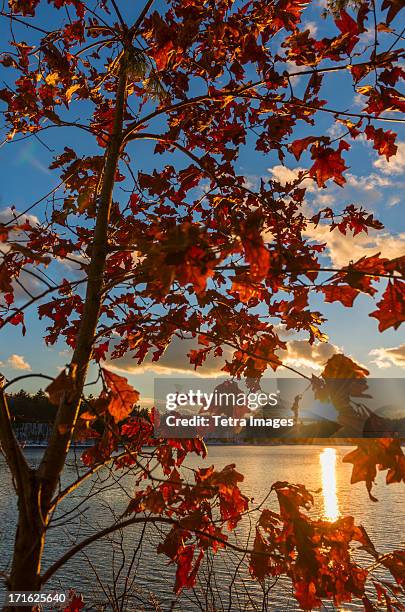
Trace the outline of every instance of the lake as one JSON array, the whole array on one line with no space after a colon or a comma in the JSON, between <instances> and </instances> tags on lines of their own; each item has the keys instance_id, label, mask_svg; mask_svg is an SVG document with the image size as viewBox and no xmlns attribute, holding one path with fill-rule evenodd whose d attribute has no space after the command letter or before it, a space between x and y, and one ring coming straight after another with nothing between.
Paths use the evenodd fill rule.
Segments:
<instances>
[{"instance_id":1,"label":"lake","mask_svg":"<svg viewBox=\"0 0 405 612\"><path fill-rule=\"evenodd\" d=\"M121 610L175 610L180 611L203 610L270 610L280 612L299 609L292 597L290 585L286 579L281 580L265 595L261 587L250 579L246 567L248 561L235 554L219 552L214 558L215 580L203 581L211 568L209 558L202 565L202 580L195 590L186 592L178 599L173 594L174 570L165 556L155 553L160 535L155 528L148 529L140 545L141 530L137 525L126 530L125 543L121 541L120 534L99 541L71 560L54 577L48 588L73 589L84 594L87 600L100 602L99 608L95 604L87 609L114 610L108 599L116 597L122 603ZM342 463L342 457L349 451L349 447L303 446L210 446L206 460L190 455L187 464L192 468L214 464L219 469L232 462L245 477L241 489L258 504L268 493L272 483L279 480L305 484L312 492L322 488L315 496L314 515L333 520L344 514L350 514L363 525L379 550L385 552L398 548L404 540L405 513L404 486L399 484L385 485L383 474L379 475L374 492L379 500L376 504L369 500L364 483L350 485L351 465ZM129 474L111 476L108 472L101 472L84 486L82 491L65 500L55 518L55 527L49 531L44 557L44 570L75 542L92 533L96 526L102 528L112 523L126 507L134 489L134 478ZM0 570L5 571L9 563L15 527L16 504L4 462L0 456ZM247 541L252 526L246 519L238 529L236 536L239 545ZM75 453L71 450L64 480L68 482L76 477ZM42 450L26 449L28 460L34 465L39 461ZM278 506L273 493L266 502L267 507L277 510ZM361 610L363 605L353 603L344 605L344 610ZM126 585L129 597L119 599ZM88 494L93 495L88 502L82 503ZM235 577L235 569L240 562L239 572Z\"/></svg>"}]
</instances>

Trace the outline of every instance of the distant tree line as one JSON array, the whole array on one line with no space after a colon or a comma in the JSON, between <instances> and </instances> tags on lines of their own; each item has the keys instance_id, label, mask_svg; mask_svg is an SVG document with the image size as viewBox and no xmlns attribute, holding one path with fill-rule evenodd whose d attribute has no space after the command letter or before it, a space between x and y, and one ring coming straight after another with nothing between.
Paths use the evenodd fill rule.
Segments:
<instances>
[{"instance_id":1,"label":"distant tree line","mask_svg":"<svg viewBox=\"0 0 405 612\"><path fill-rule=\"evenodd\" d=\"M12 414L16 422L28 422L33 423L37 422L44 423L52 423L55 417L56 412L56 408L50 401L47 394L41 388L34 395L22 389L17 392L7 396L11 414ZM134 405L133 409L133 413L142 417L148 417L148 409L141 409L139 405ZM86 411L86 406L82 405L82 412ZM92 394L86 399L91 400Z\"/></svg>"},{"instance_id":2,"label":"distant tree line","mask_svg":"<svg viewBox=\"0 0 405 612\"><path fill-rule=\"evenodd\" d=\"M53 422L57 408L51 404L47 395L42 389L38 390L35 394L31 394L22 389L17 392L9 395L8 399L10 410L16 421L31 422L39 422L48 423Z\"/></svg>"}]
</instances>

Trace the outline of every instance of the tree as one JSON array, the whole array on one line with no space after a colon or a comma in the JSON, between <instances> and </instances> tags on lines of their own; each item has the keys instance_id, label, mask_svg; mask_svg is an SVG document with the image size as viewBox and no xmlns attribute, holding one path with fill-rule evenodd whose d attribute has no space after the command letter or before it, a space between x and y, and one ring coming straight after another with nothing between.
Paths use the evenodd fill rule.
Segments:
<instances>
[{"instance_id":1,"label":"tree","mask_svg":"<svg viewBox=\"0 0 405 612\"><path fill-rule=\"evenodd\" d=\"M130 463L152 483L133 500L131 512L151 511L156 517L135 516L127 521L160 521L173 527L161 548L178 564L176 590L193 584L205 548L231 545L213 521L209 503L218 504L222 521L233 529L248 505L238 486L241 477L233 467L196 473L193 500L177 471L187 451L204 452L202 441L160 441L154 455L162 465L168 480L158 483L138 457L141 445L151 440L151 421L129 417L139 395L123 379L100 365L104 391L79 417L89 364L131 353L140 364L149 353L157 362L174 336L195 338L197 347L188 354L196 369L212 354L220 360L226 345L234 352L223 368L233 377L244 376L254 390L268 366L275 370L283 365L276 351L285 347L274 322L307 334L309 342L324 341L322 314L307 305L310 291L350 307L361 292L373 297L377 281L387 285L372 317L378 318L380 330L398 327L405 319L404 258L364 257L341 269L325 269L320 258L325 245L310 242L304 229L327 223L331 231L356 234L383 227L370 213L351 204L339 212L326 208L309 217L303 213L308 183L323 188L331 181L343 186L350 140L363 135L387 161L397 152L396 134L385 127L400 120L391 113L405 109L396 85L403 73L394 22L401 5L395 0L385 0L380 8L365 0L352 16L344 8L332 20L331 37L316 40L300 21L305 4L294 0L267 2L169 2L167 8L154 12L151 0L131 23L123 16L124 4L103 2L97 12L80 0L50 0L47 10L41 0L11 0L2 17L10 24L11 43L1 59L11 82L2 91L9 142L25 136L40 138L53 129L83 133L84 154L67 145L50 164L61 180L39 201L0 225L1 250L0 287L2 294L0 326L19 326L25 335L25 311L38 307L39 316L49 321L45 342L50 346L62 338L73 351L69 366L46 389L57 410L52 433L38 470L30 469L14 437L4 388L1 396L0 442L13 477L19 501L19 520L9 590L37 590L60 565L56 564L41 575L41 561L48 524L54 507L69 491L57 491L73 435L97 435L90 424L102 418L104 432L84 458L90 473L109 461ZM363 537L350 522L336 526L314 523L299 509L311 502L306 490L280 483L273 486L282 507L277 519L266 514L261 520L252 557L252 574L261 579L265 574L284 571L293 579L300 603L310 609L323 597L362 596L365 579L342 550L338 563L348 579L341 594L331 573L322 585L317 578L321 554L314 537L333 548L337 529L346 543ZM305 158L308 168L286 183L262 180L253 188L237 170L238 156L245 143L260 154L277 155L280 161ZM360 113L336 109L322 98L325 76L345 76L365 102ZM404 476L400 447L376 443L374 454L366 456L371 468L356 475L371 484L377 463L395 471L395 479ZM345 131L335 139L311 128L321 114ZM29 277L44 287L24 303L14 293ZM140 146L152 142L157 166L151 170L140 165ZM76 265L80 273L72 279L49 276L60 262ZM286 537L290 520L306 533L304 550L300 533ZM41 223L35 224L26 213L45 204ZM293 567L279 557L297 547L299 556ZM361 34L374 31L374 45L362 47ZM288 546L276 551L272 535L288 538ZM124 440L124 457L112 459L111 452ZM185 544L193 532L199 552L193 563L195 544ZM171 517L164 514L168 499L176 509ZM259 320L254 309L260 304L267 315ZM357 364L346 362L351 378ZM299 68L287 70L292 61Z\"/></svg>"}]
</instances>

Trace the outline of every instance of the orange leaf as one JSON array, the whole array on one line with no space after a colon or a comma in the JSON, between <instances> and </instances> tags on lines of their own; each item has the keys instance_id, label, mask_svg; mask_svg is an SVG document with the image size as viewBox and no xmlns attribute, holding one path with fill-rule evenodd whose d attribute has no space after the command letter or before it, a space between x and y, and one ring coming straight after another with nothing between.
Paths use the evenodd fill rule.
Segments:
<instances>
[{"instance_id":1,"label":"orange leaf","mask_svg":"<svg viewBox=\"0 0 405 612\"><path fill-rule=\"evenodd\" d=\"M382 128L376 129L371 125L368 125L365 129L365 133L368 140L374 140L374 149L377 150L380 155L384 155L388 161L390 157L396 155L398 148L395 144L396 134L390 130L384 131Z\"/></svg>"},{"instance_id":2,"label":"orange leaf","mask_svg":"<svg viewBox=\"0 0 405 612\"><path fill-rule=\"evenodd\" d=\"M378 309L368 315L379 320L379 324L378 328L380 332L392 327L396 330L405 320L405 282L398 280L394 280L389 282L383 296L382 300L377 303Z\"/></svg>"},{"instance_id":3,"label":"orange leaf","mask_svg":"<svg viewBox=\"0 0 405 612\"><path fill-rule=\"evenodd\" d=\"M170 40L162 47L158 49L155 53L154 57L156 64L158 70L162 70L166 68L173 48L173 42Z\"/></svg>"},{"instance_id":4,"label":"orange leaf","mask_svg":"<svg viewBox=\"0 0 405 612\"><path fill-rule=\"evenodd\" d=\"M301 156L303 151L307 149L310 144L317 142L320 138L310 136L302 139L295 140L289 147L290 150L294 155L298 162Z\"/></svg>"},{"instance_id":5,"label":"orange leaf","mask_svg":"<svg viewBox=\"0 0 405 612\"><path fill-rule=\"evenodd\" d=\"M128 383L127 379L111 372L104 368L102 370L105 382L110 392L109 398L108 411L117 423L130 415L134 405L139 399L140 394L130 385Z\"/></svg>"},{"instance_id":6,"label":"orange leaf","mask_svg":"<svg viewBox=\"0 0 405 612\"><path fill-rule=\"evenodd\" d=\"M363 378L369 375L369 371L358 364L348 357L342 354L334 354L328 361L321 375L324 379L335 379L340 378L340 379Z\"/></svg>"},{"instance_id":7,"label":"orange leaf","mask_svg":"<svg viewBox=\"0 0 405 612\"><path fill-rule=\"evenodd\" d=\"M240 300L244 303L248 303L251 298L260 298L261 293L260 289L247 282L248 283L237 282L239 281L233 281L232 288L232 292L238 293Z\"/></svg>"},{"instance_id":8,"label":"orange leaf","mask_svg":"<svg viewBox=\"0 0 405 612\"><path fill-rule=\"evenodd\" d=\"M329 147L325 147L318 145L312 145L311 150L312 157L315 161L309 172L311 177L315 178L319 187L324 187L327 180L333 178L334 182L341 186L343 186L346 181L342 174L347 168L341 156L341 150L350 148L346 142L342 140L339 145L339 149L336 151Z\"/></svg>"},{"instance_id":9,"label":"orange leaf","mask_svg":"<svg viewBox=\"0 0 405 612\"><path fill-rule=\"evenodd\" d=\"M348 285L330 285L319 288L324 293L325 297L325 301L331 303L336 301L340 301L344 306L348 307L352 307L354 301L359 293L359 290L351 287Z\"/></svg>"},{"instance_id":10,"label":"orange leaf","mask_svg":"<svg viewBox=\"0 0 405 612\"><path fill-rule=\"evenodd\" d=\"M64 369L45 390L48 394L50 402L55 406L59 406L60 403L65 400L69 401L70 398L75 389L75 378L74 373L68 373L68 375Z\"/></svg>"}]
</instances>

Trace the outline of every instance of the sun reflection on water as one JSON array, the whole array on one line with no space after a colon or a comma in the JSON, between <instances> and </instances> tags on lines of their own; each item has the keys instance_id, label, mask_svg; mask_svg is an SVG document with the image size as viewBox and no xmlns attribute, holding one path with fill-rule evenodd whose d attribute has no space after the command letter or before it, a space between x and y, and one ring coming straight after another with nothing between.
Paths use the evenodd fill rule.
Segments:
<instances>
[{"instance_id":1,"label":"sun reflection on water","mask_svg":"<svg viewBox=\"0 0 405 612\"><path fill-rule=\"evenodd\" d=\"M320 461L322 477L322 487L323 497L324 515L327 520L332 521L336 521L339 517L339 507L337 494L336 471L336 450L332 448L324 448L320 455Z\"/></svg>"}]
</instances>

